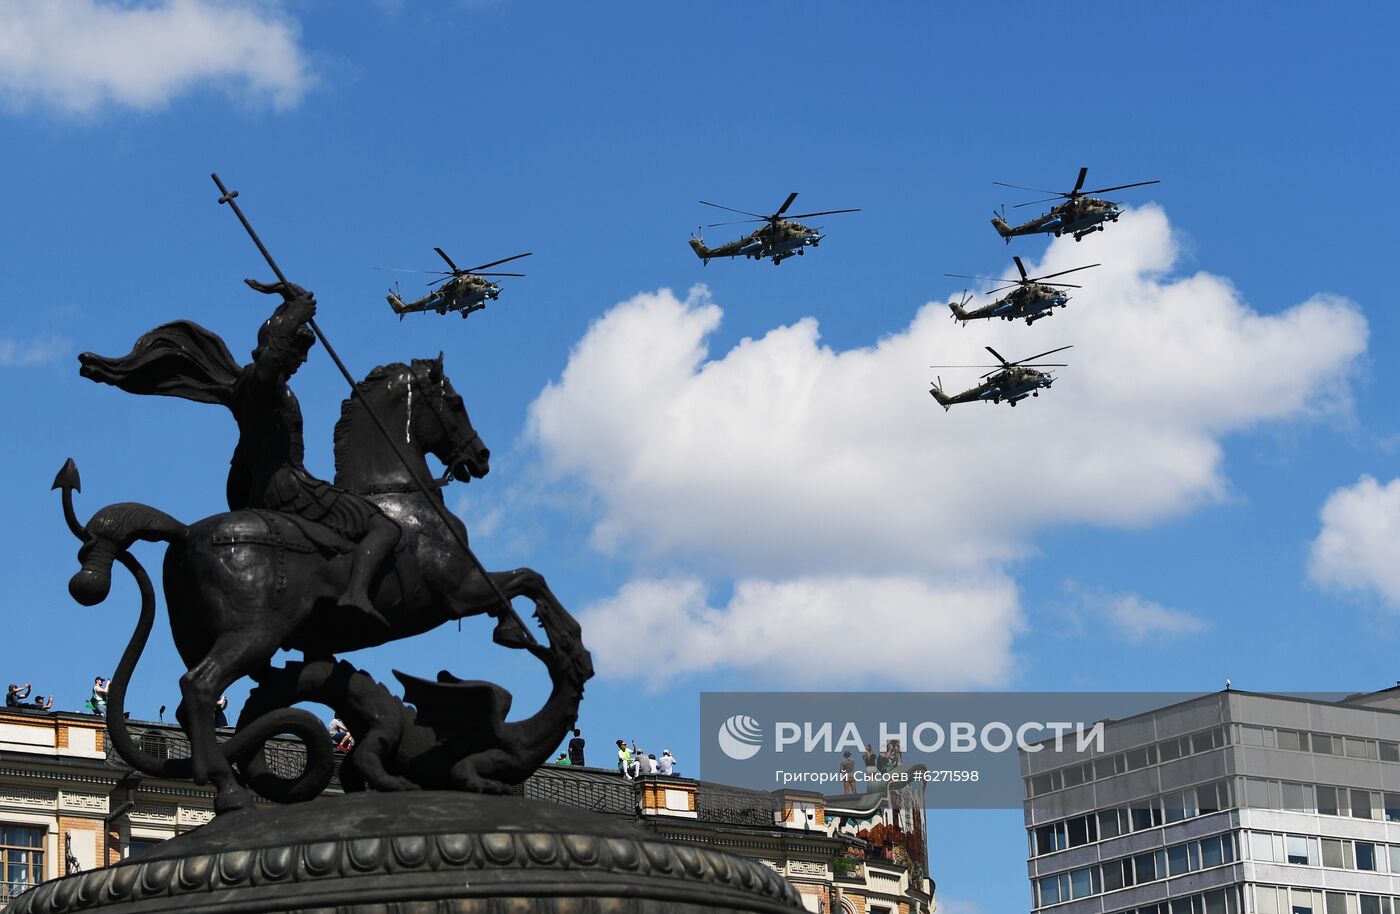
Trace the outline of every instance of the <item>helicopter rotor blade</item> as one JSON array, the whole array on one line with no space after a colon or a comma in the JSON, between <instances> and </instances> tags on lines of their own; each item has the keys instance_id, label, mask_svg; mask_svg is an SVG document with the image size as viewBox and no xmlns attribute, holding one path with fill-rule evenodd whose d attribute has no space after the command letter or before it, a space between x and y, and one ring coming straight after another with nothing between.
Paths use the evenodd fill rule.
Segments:
<instances>
[{"instance_id":1,"label":"helicopter rotor blade","mask_svg":"<svg viewBox=\"0 0 1400 914\"><path fill-rule=\"evenodd\" d=\"M440 247L433 248L447 264L454 273L461 272L455 264Z\"/></svg>"},{"instance_id":2,"label":"helicopter rotor blade","mask_svg":"<svg viewBox=\"0 0 1400 914\"><path fill-rule=\"evenodd\" d=\"M1080 195L1081 190L1087 175L1087 166L1080 169L1076 183L1069 195L1072 196Z\"/></svg>"},{"instance_id":3,"label":"helicopter rotor blade","mask_svg":"<svg viewBox=\"0 0 1400 914\"><path fill-rule=\"evenodd\" d=\"M700 203L732 212L754 217L761 220L766 220L769 218L758 214L746 211L739 210L729 207L701 200Z\"/></svg>"},{"instance_id":4,"label":"helicopter rotor blade","mask_svg":"<svg viewBox=\"0 0 1400 914\"><path fill-rule=\"evenodd\" d=\"M960 274L943 274L948 277L974 279L987 282L1016 284L1019 280L1004 278L996 278L981 276L975 276Z\"/></svg>"},{"instance_id":5,"label":"helicopter rotor blade","mask_svg":"<svg viewBox=\"0 0 1400 914\"><path fill-rule=\"evenodd\" d=\"M797 192L791 192L783 204L770 218L775 220L781 217L792 204L798 194Z\"/></svg>"},{"instance_id":6,"label":"helicopter rotor blade","mask_svg":"<svg viewBox=\"0 0 1400 914\"><path fill-rule=\"evenodd\" d=\"M1122 189L1161 183L1160 180L1152 180L1102 188L1084 192L1081 196L1103 193Z\"/></svg>"},{"instance_id":7,"label":"helicopter rotor blade","mask_svg":"<svg viewBox=\"0 0 1400 914\"><path fill-rule=\"evenodd\" d=\"M789 219L799 219L825 215L833 214L857 212L862 211L858 208L852 209L843 209L831 211L825 211L788 216Z\"/></svg>"},{"instance_id":8,"label":"helicopter rotor blade","mask_svg":"<svg viewBox=\"0 0 1400 914\"><path fill-rule=\"evenodd\" d=\"M1012 208L1017 208L1051 202L1068 196L1064 194L1060 194L1055 197L1046 198L1012 205Z\"/></svg>"},{"instance_id":9,"label":"helicopter rotor blade","mask_svg":"<svg viewBox=\"0 0 1400 914\"><path fill-rule=\"evenodd\" d=\"M1023 365L1041 357L1058 352L1073 348L1073 344L1066 346L1057 348L1027 358L1016 362L1008 363L1008 366L1015 365ZM1055 366L1058 367L1065 367L1063 366Z\"/></svg>"},{"instance_id":10,"label":"helicopter rotor blade","mask_svg":"<svg viewBox=\"0 0 1400 914\"><path fill-rule=\"evenodd\" d=\"M1020 274L1020 281L1023 283L1028 282L1027 274L1023 264L1019 256L1013 256L1013 260Z\"/></svg>"},{"instance_id":11,"label":"helicopter rotor blade","mask_svg":"<svg viewBox=\"0 0 1400 914\"><path fill-rule=\"evenodd\" d=\"M1073 284L1061 283L1038 283L1041 285L1063 288L1082 288L1082 286Z\"/></svg>"},{"instance_id":12,"label":"helicopter rotor blade","mask_svg":"<svg viewBox=\"0 0 1400 914\"><path fill-rule=\"evenodd\" d=\"M984 347L995 357L1000 361L1003 367L1009 367L1012 363L1007 362L1001 355L989 346Z\"/></svg>"},{"instance_id":13,"label":"helicopter rotor blade","mask_svg":"<svg viewBox=\"0 0 1400 914\"><path fill-rule=\"evenodd\" d=\"M480 276L518 277L523 277L528 274L505 272L479 272L473 271L471 275Z\"/></svg>"},{"instance_id":14,"label":"helicopter rotor blade","mask_svg":"<svg viewBox=\"0 0 1400 914\"><path fill-rule=\"evenodd\" d=\"M461 272L476 273L481 270L532 255L533 252L528 252L477 266Z\"/></svg>"},{"instance_id":15,"label":"helicopter rotor blade","mask_svg":"<svg viewBox=\"0 0 1400 914\"><path fill-rule=\"evenodd\" d=\"M388 268L374 267L370 269L378 271L382 271L401 272L423 274L446 275L453 275L446 271L435 271L399 268Z\"/></svg>"},{"instance_id":16,"label":"helicopter rotor blade","mask_svg":"<svg viewBox=\"0 0 1400 914\"><path fill-rule=\"evenodd\" d=\"M1066 196L1061 192L1044 189L1035 188L994 181L994 185L1041 193L1053 194L1059 196Z\"/></svg>"},{"instance_id":17,"label":"helicopter rotor blade","mask_svg":"<svg viewBox=\"0 0 1400 914\"><path fill-rule=\"evenodd\" d=\"M1099 266L1102 264L1093 264L1071 269L1034 278L1030 281L1038 282L1042 280L1064 275L1081 270Z\"/></svg>"},{"instance_id":18,"label":"helicopter rotor blade","mask_svg":"<svg viewBox=\"0 0 1400 914\"><path fill-rule=\"evenodd\" d=\"M741 220L713 224L709 224L705 227L719 227L737 224L748 224L758 222L764 222L771 221L764 218L759 218L755 219Z\"/></svg>"}]
</instances>

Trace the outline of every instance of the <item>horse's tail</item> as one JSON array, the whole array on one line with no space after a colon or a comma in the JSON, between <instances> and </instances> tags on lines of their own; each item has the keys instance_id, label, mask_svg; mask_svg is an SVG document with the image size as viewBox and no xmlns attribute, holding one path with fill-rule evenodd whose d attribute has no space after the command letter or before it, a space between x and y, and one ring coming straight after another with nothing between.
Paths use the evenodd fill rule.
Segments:
<instances>
[{"instance_id":1,"label":"horse's tail","mask_svg":"<svg viewBox=\"0 0 1400 914\"><path fill-rule=\"evenodd\" d=\"M193 775L190 759L163 759L142 751L127 729L124 707L126 687L153 627L156 607L154 590L148 573L126 549L135 539L168 541L185 529L183 525L161 512L143 505L119 504L102 509L84 526L77 521L73 506L72 493L81 489L76 465L70 459L59 473L53 487L62 490L64 514L71 531L85 542L78 553L84 567L70 580L70 592L83 605L94 605L104 600L110 589L112 563L118 561L132 574L141 594L141 604L137 626L119 662L109 687L106 722L113 747L121 758L134 768L157 777L187 779Z\"/></svg>"}]
</instances>

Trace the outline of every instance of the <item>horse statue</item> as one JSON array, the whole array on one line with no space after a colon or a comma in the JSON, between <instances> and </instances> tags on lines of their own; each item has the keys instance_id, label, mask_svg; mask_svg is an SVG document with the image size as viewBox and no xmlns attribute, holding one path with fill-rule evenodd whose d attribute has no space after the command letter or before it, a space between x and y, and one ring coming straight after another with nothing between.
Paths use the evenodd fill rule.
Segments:
<instances>
[{"instance_id":1,"label":"horse statue","mask_svg":"<svg viewBox=\"0 0 1400 914\"><path fill-rule=\"evenodd\" d=\"M112 563L119 562L135 576L142 598L138 626L122 657L109 694L107 721L116 751L133 768L154 775L214 783L218 813L252 806L247 786L285 803L315 797L330 780L331 748L319 719L289 704L318 699L386 736L367 749L364 767L350 780L384 791L428 786L491 791L522 780L548 757L572 725L592 666L577 623L531 568L485 572L459 549L445 515L465 542L466 526L430 503L450 477L463 482L487 475L490 454L472 426L462 399L446 376L439 357L377 367L343 403L334 436L336 486L367 498L404 531L396 550L375 577L370 596L387 629L336 606L350 573L351 545L331 529L292 514L258 509L227 511L187 525L153 507L137 503L109 504L82 525L74 512L73 494L81 485L71 459L55 479L69 527L83 542L69 592L83 605L100 604L109 593ZM496 641L528 650L549 669L554 688L542 712L521 725L505 723L510 693L490 683L467 683L443 673L436 684L401 675L433 708L431 719L413 725L413 712L378 695L364 701L366 675L334 675L334 655L420 634L452 620L484 613L499 617ZM136 540L167 543L162 578L174 642L188 669L180 680L182 698L176 716L191 741L191 759L159 759L143 752L124 725L124 692L155 620L154 591L148 575L127 549ZM214 728L214 703L228 686L246 675L258 682L256 715L245 709L235 735L220 744ZM289 781L268 774L261 749L272 736L291 733L307 744L307 769ZM505 624L501 599L527 598L548 639L544 645ZM457 752L415 782L414 772L424 768L399 745L406 733L417 756ZM306 660L290 673L270 665L279 649L300 650ZM414 479L434 479L424 456L432 454L447 470L426 498ZM406 465L372 422L376 413L411 457Z\"/></svg>"}]
</instances>

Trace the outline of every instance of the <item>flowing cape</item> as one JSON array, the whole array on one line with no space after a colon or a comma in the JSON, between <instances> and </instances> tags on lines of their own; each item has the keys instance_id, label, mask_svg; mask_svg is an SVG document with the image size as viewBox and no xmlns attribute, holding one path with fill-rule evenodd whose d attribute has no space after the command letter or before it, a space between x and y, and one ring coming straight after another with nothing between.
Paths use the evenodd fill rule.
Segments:
<instances>
[{"instance_id":1,"label":"flowing cape","mask_svg":"<svg viewBox=\"0 0 1400 914\"><path fill-rule=\"evenodd\" d=\"M191 321L175 321L157 327L140 337L127 355L113 359L85 352L79 355L81 376L112 385L130 393L170 396L232 408L233 387L241 368L218 335Z\"/></svg>"}]
</instances>

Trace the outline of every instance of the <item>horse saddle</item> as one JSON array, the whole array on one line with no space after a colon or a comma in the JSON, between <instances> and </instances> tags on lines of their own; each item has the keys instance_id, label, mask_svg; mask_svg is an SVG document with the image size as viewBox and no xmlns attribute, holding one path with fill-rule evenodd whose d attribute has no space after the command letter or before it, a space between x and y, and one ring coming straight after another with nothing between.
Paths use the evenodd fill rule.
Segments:
<instances>
[{"instance_id":1,"label":"horse saddle","mask_svg":"<svg viewBox=\"0 0 1400 914\"><path fill-rule=\"evenodd\" d=\"M293 552L331 556L353 551L355 544L324 525L307 520L292 514L259 509L244 509L229 516L212 539L212 545L230 545L251 544L272 546Z\"/></svg>"}]
</instances>

